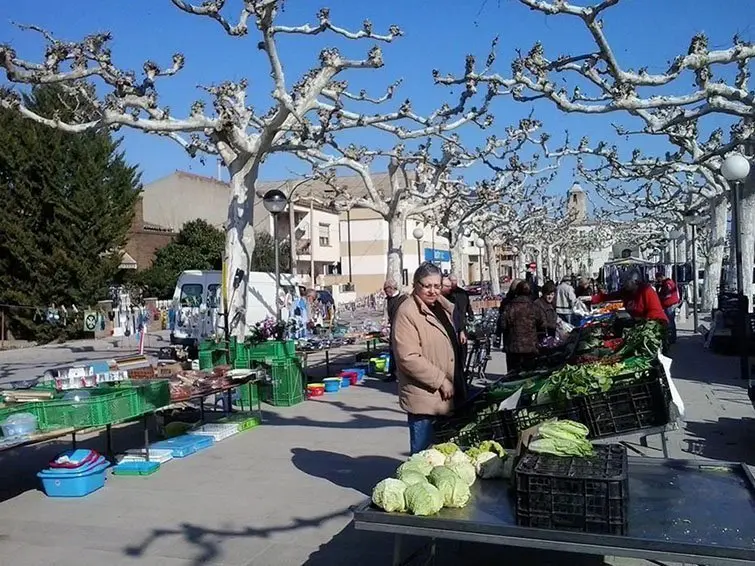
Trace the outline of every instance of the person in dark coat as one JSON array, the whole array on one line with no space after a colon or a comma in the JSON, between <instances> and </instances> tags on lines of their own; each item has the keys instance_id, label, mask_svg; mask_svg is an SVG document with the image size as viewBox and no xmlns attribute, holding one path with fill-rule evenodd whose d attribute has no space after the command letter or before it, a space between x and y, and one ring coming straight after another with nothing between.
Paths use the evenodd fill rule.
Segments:
<instances>
[{"instance_id":1,"label":"person in dark coat","mask_svg":"<svg viewBox=\"0 0 755 566\"><path fill-rule=\"evenodd\" d=\"M505 308L502 323L504 347L506 352L508 371L520 369L526 362L536 357L538 353L538 333L544 330L546 323L543 311L534 304L531 297L531 287L525 282L520 282L514 290L514 297Z\"/></svg>"},{"instance_id":2,"label":"person in dark coat","mask_svg":"<svg viewBox=\"0 0 755 566\"><path fill-rule=\"evenodd\" d=\"M535 305L542 311L545 321L545 325L540 335L541 339L547 336L555 336L556 332L558 316L555 310L556 284L552 281L548 281L541 287L542 296L535 301Z\"/></svg>"},{"instance_id":3,"label":"person in dark coat","mask_svg":"<svg viewBox=\"0 0 755 566\"><path fill-rule=\"evenodd\" d=\"M398 285L393 279L389 279L384 282L383 290L386 296L386 308L385 319L391 330L389 341L389 351L390 357L388 371L388 376L384 381L396 381L396 364L394 360L393 350L393 330L395 317L399 307L403 301L407 298L407 295L403 294Z\"/></svg>"},{"instance_id":4,"label":"person in dark coat","mask_svg":"<svg viewBox=\"0 0 755 566\"><path fill-rule=\"evenodd\" d=\"M474 312L471 306L470 294L464 289L458 286L458 278L452 274L448 276L448 280L451 286L451 291L448 297L451 302L455 305L455 308L460 314L462 326L460 328L465 328L470 319L474 318Z\"/></svg>"}]
</instances>

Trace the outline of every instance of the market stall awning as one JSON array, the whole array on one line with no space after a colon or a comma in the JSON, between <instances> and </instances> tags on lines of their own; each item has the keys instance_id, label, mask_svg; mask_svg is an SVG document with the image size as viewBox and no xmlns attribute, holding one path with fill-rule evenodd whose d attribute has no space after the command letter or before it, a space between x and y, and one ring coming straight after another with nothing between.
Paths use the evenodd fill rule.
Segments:
<instances>
[{"instance_id":1,"label":"market stall awning","mask_svg":"<svg viewBox=\"0 0 755 566\"><path fill-rule=\"evenodd\" d=\"M122 252L121 262L118 269L122 269L137 270L137 263L135 259L126 252Z\"/></svg>"}]
</instances>

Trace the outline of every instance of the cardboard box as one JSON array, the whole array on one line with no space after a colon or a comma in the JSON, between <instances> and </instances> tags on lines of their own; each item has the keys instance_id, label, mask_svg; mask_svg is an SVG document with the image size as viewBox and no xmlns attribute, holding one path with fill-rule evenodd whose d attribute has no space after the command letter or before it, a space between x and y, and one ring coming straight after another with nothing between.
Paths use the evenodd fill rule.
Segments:
<instances>
[{"instance_id":1,"label":"cardboard box","mask_svg":"<svg viewBox=\"0 0 755 566\"><path fill-rule=\"evenodd\" d=\"M156 377L161 378L168 378L173 376L183 370L183 366L179 361L170 363L158 365L156 372Z\"/></svg>"}]
</instances>

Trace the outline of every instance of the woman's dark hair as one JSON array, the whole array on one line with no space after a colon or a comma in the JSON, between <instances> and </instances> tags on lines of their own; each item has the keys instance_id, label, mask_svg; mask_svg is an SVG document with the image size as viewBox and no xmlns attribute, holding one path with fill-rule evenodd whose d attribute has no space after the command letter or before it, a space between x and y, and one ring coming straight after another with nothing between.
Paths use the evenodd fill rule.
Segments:
<instances>
[{"instance_id":1,"label":"woman's dark hair","mask_svg":"<svg viewBox=\"0 0 755 566\"><path fill-rule=\"evenodd\" d=\"M553 293L555 293L557 288L556 287L555 283L552 281L548 281L542 285L541 291L543 296Z\"/></svg>"},{"instance_id":2,"label":"woman's dark hair","mask_svg":"<svg viewBox=\"0 0 755 566\"><path fill-rule=\"evenodd\" d=\"M528 296L532 294L532 290L530 284L524 280L523 282L519 283L515 289L514 292L516 296Z\"/></svg>"},{"instance_id":3,"label":"woman's dark hair","mask_svg":"<svg viewBox=\"0 0 755 566\"><path fill-rule=\"evenodd\" d=\"M414 285L418 284L427 277L436 275L442 278L442 273L441 269L437 266L429 262L423 262L417 269L414 273L413 277L413 281Z\"/></svg>"}]
</instances>

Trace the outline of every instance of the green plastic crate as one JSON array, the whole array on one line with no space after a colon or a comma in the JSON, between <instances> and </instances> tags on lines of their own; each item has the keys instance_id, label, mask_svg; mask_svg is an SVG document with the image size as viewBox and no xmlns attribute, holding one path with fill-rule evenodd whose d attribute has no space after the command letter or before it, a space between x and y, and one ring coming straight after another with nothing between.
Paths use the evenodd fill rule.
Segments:
<instances>
[{"instance_id":1,"label":"green plastic crate","mask_svg":"<svg viewBox=\"0 0 755 566\"><path fill-rule=\"evenodd\" d=\"M298 359L272 363L271 366L271 383L265 384L262 389L262 400L274 406L292 406L303 402L305 398L304 391L304 375Z\"/></svg>"},{"instance_id":2,"label":"green plastic crate","mask_svg":"<svg viewBox=\"0 0 755 566\"><path fill-rule=\"evenodd\" d=\"M111 384L102 385L101 389L106 390L113 390L132 389L136 392L137 402L136 408L140 415L151 412L157 409L170 405L171 401L169 382L167 379L154 379L150 380L134 380L118 382Z\"/></svg>"},{"instance_id":3,"label":"green plastic crate","mask_svg":"<svg viewBox=\"0 0 755 566\"><path fill-rule=\"evenodd\" d=\"M213 360L213 351L209 350L205 350L203 351L199 351L199 366L200 370L209 370L214 367Z\"/></svg>"},{"instance_id":4,"label":"green plastic crate","mask_svg":"<svg viewBox=\"0 0 755 566\"><path fill-rule=\"evenodd\" d=\"M296 356L295 341L266 341L247 346L248 357L253 360L267 360L278 361L294 359Z\"/></svg>"},{"instance_id":5,"label":"green plastic crate","mask_svg":"<svg viewBox=\"0 0 755 566\"><path fill-rule=\"evenodd\" d=\"M251 429L261 424L258 416L247 412L241 412L221 418L218 422L223 423L230 423L238 425L238 431L241 432Z\"/></svg>"},{"instance_id":6,"label":"green plastic crate","mask_svg":"<svg viewBox=\"0 0 755 566\"><path fill-rule=\"evenodd\" d=\"M259 388L257 383L252 383L250 384L246 384L239 386L239 395L245 409L256 409L259 404Z\"/></svg>"},{"instance_id":7,"label":"green plastic crate","mask_svg":"<svg viewBox=\"0 0 755 566\"><path fill-rule=\"evenodd\" d=\"M95 388L87 390L90 396L78 402L67 400L59 399L35 403L38 414L40 430L45 431L67 428L82 428L99 427L141 416L140 404L136 390L130 386L109 391L105 389Z\"/></svg>"}]
</instances>

